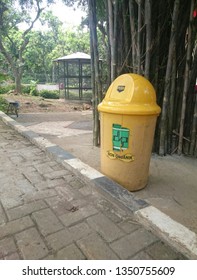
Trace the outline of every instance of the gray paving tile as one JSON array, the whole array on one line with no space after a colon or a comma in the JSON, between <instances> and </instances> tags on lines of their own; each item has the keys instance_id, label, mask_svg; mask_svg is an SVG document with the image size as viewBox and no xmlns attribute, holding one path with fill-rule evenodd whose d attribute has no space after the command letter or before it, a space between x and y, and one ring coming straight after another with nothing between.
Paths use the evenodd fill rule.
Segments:
<instances>
[{"instance_id":1,"label":"gray paving tile","mask_svg":"<svg viewBox=\"0 0 197 280\"><path fill-rule=\"evenodd\" d=\"M41 233L45 236L63 229L63 226L52 211L50 210L52 209L46 208L48 209L41 210L32 214L32 216L38 226L39 229Z\"/></svg>"},{"instance_id":2,"label":"gray paving tile","mask_svg":"<svg viewBox=\"0 0 197 280\"><path fill-rule=\"evenodd\" d=\"M74 240L76 241L83 238L88 236L89 234L93 233L93 231L86 222L81 222L83 223L80 223L76 225L70 227L69 230L71 233Z\"/></svg>"},{"instance_id":3,"label":"gray paving tile","mask_svg":"<svg viewBox=\"0 0 197 280\"><path fill-rule=\"evenodd\" d=\"M83 197L83 195L76 190L71 187L68 183L65 183L65 185L60 187L58 185L55 189L60 196L64 196L68 201L70 201L74 199L79 199Z\"/></svg>"},{"instance_id":4,"label":"gray paving tile","mask_svg":"<svg viewBox=\"0 0 197 280\"><path fill-rule=\"evenodd\" d=\"M50 197L56 196L57 194L55 190L53 189L45 189L47 190L35 191L32 193L28 193L24 195L23 194L23 199L25 203L32 202L38 200L44 199Z\"/></svg>"},{"instance_id":5,"label":"gray paving tile","mask_svg":"<svg viewBox=\"0 0 197 280\"><path fill-rule=\"evenodd\" d=\"M156 260L160 259L161 260L175 260L186 259L181 253L177 252L174 250L169 246L160 241L159 241L155 243L146 248L145 247L145 252L151 257Z\"/></svg>"},{"instance_id":6,"label":"gray paving tile","mask_svg":"<svg viewBox=\"0 0 197 280\"><path fill-rule=\"evenodd\" d=\"M44 200L47 202L47 203L57 216L60 216L69 212L75 211L75 208L72 202L74 201L69 201L65 198L64 197L54 196L56 197L51 197Z\"/></svg>"},{"instance_id":7,"label":"gray paving tile","mask_svg":"<svg viewBox=\"0 0 197 280\"><path fill-rule=\"evenodd\" d=\"M13 238L11 237L7 237L1 240L0 241L0 258L3 257L4 257L13 253L17 251L17 248Z\"/></svg>"},{"instance_id":8,"label":"gray paving tile","mask_svg":"<svg viewBox=\"0 0 197 280\"><path fill-rule=\"evenodd\" d=\"M44 163L40 164L37 164L35 167L37 171L41 174L44 174L53 172L53 170L49 165L48 163Z\"/></svg>"},{"instance_id":9,"label":"gray paving tile","mask_svg":"<svg viewBox=\"0 0 197 280\"><path fill-rule=\"evenodd\" d=\"M124 230L124 232L128 234L140 228L141 227L143 227L133 219L129 218L128 218L123 221L119 223L118 224L119 227L123 230Z\"/></svg>"},{"instance_id":10,"label":"gray paving tile","mask_svg":"<svg viewBox=\"0 0 197 280\"><path fill-rule=\"evenodd\" d=\"M87 219L88 224L104 238L107 242L111 242L121 237L126 234L120 229L120 228L104 215L101 213L98 214L93 216Z\"/></svg>"},{"instance_id":11,"label":"gray paving tile","mask_svg":"<svg viewBox=\"0 0 197 280\"><path fill-rule=\"evenodd\" d=\"M52 172L48 173L47 173L43 176L48 179L55 179L64 177L64 176L69 174L70 172L64 169L55 171L53 170Z\"/></svg>"},{"instance_id":12,"label":"gray paving tile","mask_svg":"<svg viewBox=\"0 0 197 280\"><path fill-rule=\"evenodd\" d=\"M110 248L107 243L105 243L101 237L96 233L92 233L94 234L89 235L86 237L77 241L77 244L80 248L84 254L87 258L87 259L98 260L114 260L118 259L118 257Z\"/></svg>"},{"instance_id":13,"label":"gray paving tile","mask_svg":"<svg viewBox=\"0 0 197 280\"><path fill-rule=\"evenodd\" d=\"M153 258L144 251L142 251L138 253L137 254L130 258L128 259L135 260L153 260Z\"/></svg>"},{"instance_id":14,"label":"gray paving tile","mask_svg":"<svg viewBox=\"0 0 197 280\"><path fill-rule=\"evenodd\" d=\"M25 177L26 178L32 183L30 184L35 184L39 182L43 181L43 177L36 171L32 172L28 172L24 170L23 173L23 174Z\"/></svg>"},{"instance_id":15,"label":"gray paving tile","mask_svg":"<svg viewBox=\"0 0 197 280\"><path fill-rule=\"evenodd\" d=\"M24 194L31 193L35 191L34 185L29 182L26 178L21 178L23 179L19 179L15 180L15 183L18 189L19 187Z\"/></svg>"},{"instance_id":16,"label":"gray paving tile","mask_svg":"<svg viewBox=\"0 0 197 280\"><path fill-rule=\"evenodd\" d=\"M18 207L7 210L7 213L9 220L14 220L28 215L32 213L42 209L47 208L47 206L45 202L41 200L37 201L36 201L28 203Z\"/></svg>"},{"instance_id":17,"label":"gray paving tile","mask_svg":"<svg viewBox=\"0 0 197 280\"><path fill-rule=\"evenodd\" d=\"M119 223L124 220L122 219L127 216L127 215L126 211L125 211L113 203L105 199L98 199L97 204L97 208L100 210L111 220L116 223Z\"/></svg>"},{"instance_id":18,"label":"gray paving tile","mask_svg":"<svg viewBox=\"0 0 197 280\"><path fill-rule=\"evenodd\" d=\"M40 259L44 257L48 254L48 250L37 230L35 228L31 228L15 235L16 240L23 259L36 260Z\"/></svg>"},{"instance_id":19,"label":"gray paving tile","mask_svg":"<svg viewBox=\"0 0 197 280\"><path fill-rule=\"evenodd\" d=\"M20 260L20 255L16 252L13 253L9 255L4 258L6 260Z\"/></svg>"},{"instance_id":20,"label":"gray paving tile","mask_svg":"<svg viewBox=\"0 0 197 280\"><path fill-rule=\"evenodd\" d=\"M94 206L90 205L88 205L88 206L80 208L78 210L74 212L70 212L59 217L64 225L66 226L70 226L76 224L76 223L81 221L88 217L93 215L97 213L98 211Z\"/></svg>"},{"instance_id":21,"label":"gray paving tile","mask_svg":"<svg viewBox=\"0 0 197 280\"><path fill-rule=\"evenodd\" d=\"M60 186L58 187L65 186L66 182L65 179L61 178L57 178L59 179L47 180L43 181L35 184L35 188L37 188L39 190L45 190L50 188L54 188Z\"/></svg>"},{"instance_id":22,"label":"gray paving tile","mask_svg":"<svg viewBox=\"0 0 197 280\"><path fill-rule=\"evenodd\" d=\"M0 238L7 237L5 236L11 235L26 229L34 225L33 221L31 220L29 216L27 216L13 221L11 221L7 223L0 225Z\"/></svg>"},{"instance_id":23,"label":"gray paving tile","mask_svg":"<svg viewBox=\"0 0 197 280\"><path fill-rule=\"evenodd\" d=\"M55 257L56 260L85 260L86 258L83 254L75 244L72 244L63 249L58 252Z\"/></svg>"},{"instance_id":24,"label":"gray paving tile","mask_svg":"<svg viewBox=\"0 0 197 280\"><path fill-rule=\"evenodd\" d=\"M140 251L144 249L151 244L157 241L159 239L146 230L142 228L141 228L137 230L128 235L125 236L114 242L110 244L110 246L116 253L122 259L127 259L135 255Z\"/></svg>"},{"instance_id":25,"label":"gray paving tile","mask_svg":"<svg viewBox=\"0 0 197 280\"><path fill-rule=\"evenodd\" d=\"M49 247L53 249L55 251L57 251L61 249L71 243L72 243L73 239L72 234L66 229L64 229L57 232L47 236L46 239Z\"/></svg>"}]
</instances>

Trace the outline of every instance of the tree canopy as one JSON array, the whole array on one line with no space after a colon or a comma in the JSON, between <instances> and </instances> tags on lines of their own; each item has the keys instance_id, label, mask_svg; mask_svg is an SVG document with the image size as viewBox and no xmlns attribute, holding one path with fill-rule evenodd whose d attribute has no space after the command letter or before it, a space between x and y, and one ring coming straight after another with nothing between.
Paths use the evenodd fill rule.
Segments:
<instances>
[{"instance_id":1,"label":"tree canopy","mask_svg":"<svg viewBox=\"0 0 197 280\"><path fill-rule=\"evenodd\" d=\"M53 69L53 59L77 51L89 52L89 33L80 28L71 29L65 29L61 21L49 11L45 11L46 3L49 4L54 1L13 1L9 0L1 3L2 7L0 11L1 18L0 49L0 60L5 61L1 65L1 71L8 73L15 78L17 92L21 92L21 81L28 82L32 80L36 80L42 82L50 82L55 81ZM39 30L33 28L36 21L39 21L44 27Z\"/></svg>"},{"instance_id":2,"label":"tree canopy","mask_svg":"<svg viewBox=\"0 0 197 280\"><path fill-rule=\"evenodd\" d=\"M3 0L0 4L0 49L2 54L11 68L15 79L16 85L16 91L21 93L21 81L23 72L24 60L24 52L29 42L29 34L33 27L35 23L39 18L43 10L44 10L43 1L35 0L26 0L28 1L20 0L16 1L10 0ZM23 31L19 30L20 23L26 24L26 29ZM53 1L49 0L48 3Z\"/></svg>"}]
</instances>

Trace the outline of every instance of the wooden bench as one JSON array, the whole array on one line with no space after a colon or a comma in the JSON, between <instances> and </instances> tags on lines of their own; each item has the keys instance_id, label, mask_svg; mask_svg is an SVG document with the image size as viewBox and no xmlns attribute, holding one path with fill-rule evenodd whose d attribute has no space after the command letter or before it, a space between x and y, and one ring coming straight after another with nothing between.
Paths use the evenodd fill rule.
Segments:
<instances>
[{"instance_id":1,"label":"wooden bench","mask_svg":"<svg viewBox=\"0 0 197 280\"><path fill-rule=\"evenodd\" d=\"M19 106L20 106L19 102L11 99L4 99L7 101L8 105L7 112L6 111L7 115L9 112L12 113L14 112L18 118L18 114Z\"/></svg>"}]
</instances>

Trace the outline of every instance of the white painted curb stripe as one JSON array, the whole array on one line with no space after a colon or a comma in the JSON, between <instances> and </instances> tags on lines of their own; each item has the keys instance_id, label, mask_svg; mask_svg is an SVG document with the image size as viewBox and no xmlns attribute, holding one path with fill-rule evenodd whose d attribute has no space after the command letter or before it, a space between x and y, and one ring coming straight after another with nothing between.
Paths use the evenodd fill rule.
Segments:
<instances>
[{"instance_id":1,"label":"white painted curb stripe","mask_svg":"<svg viewBox=\"0 0 197 280\"><path fill-rule=\"evenodd\" d=\"M64 162L65 162L71 166L75 169L76 169L83 175L92 180L93 179L99 178L104 176L104 175L88 165L84 163L80 160L77 158L72 159L64 160Z\"/></svg>"},{"instance_id":2,"label":"white painted curb stripe","mask_svg":"<svg viewBox=\"0 0 197 280\"><path fill-rule=\"evenodd\" d=\"M156 208L152 206L148 206L148 207L142 209L135 212L135 214L140 222L144 224L146 226L150 227L154 230L157 230L160 234L163 237L170 243L173 245L177 245L182 252L187 254L190 257L197 259L197 237L196 233L193 232L181 224L175 221L165 214Z\"/></svg>"}]
</instances>

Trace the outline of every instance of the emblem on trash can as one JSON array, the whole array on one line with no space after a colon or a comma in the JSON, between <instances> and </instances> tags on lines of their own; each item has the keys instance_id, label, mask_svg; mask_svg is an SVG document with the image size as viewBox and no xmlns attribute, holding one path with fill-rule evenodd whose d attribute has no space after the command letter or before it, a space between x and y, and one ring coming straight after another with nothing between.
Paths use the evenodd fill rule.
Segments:
<instances>
[{"instance_id":1,"label":"emblem on trash can","mask_svg":"<svg viewBox=\"0 0 197 280\"><path fill-rule=\"evenodd\" d=\"M128 149L129 139L129 129L121 126L122 125L117 124L113 124L112 131L113 150L116 151L120 151Z\"/></svg>"},{"instance_id":2,"label":"emblem on trash can","mask_svg":"<svg viewBox=\"0 0 197 280\"><path fill-rule=\"evenodd\" d=\"M117 159L125 162L129 162L134 161L134 156L130 153L122 154L118 154L114 151L121 152L125 152L129 147L129 137L130 131L128 128L124 127L123 127L119 124L113 124L112 127L112 138L113 150L108 150L107 153L107 157L108 157L113 160L113 159Z\"/></svg>"}]
</instances>

